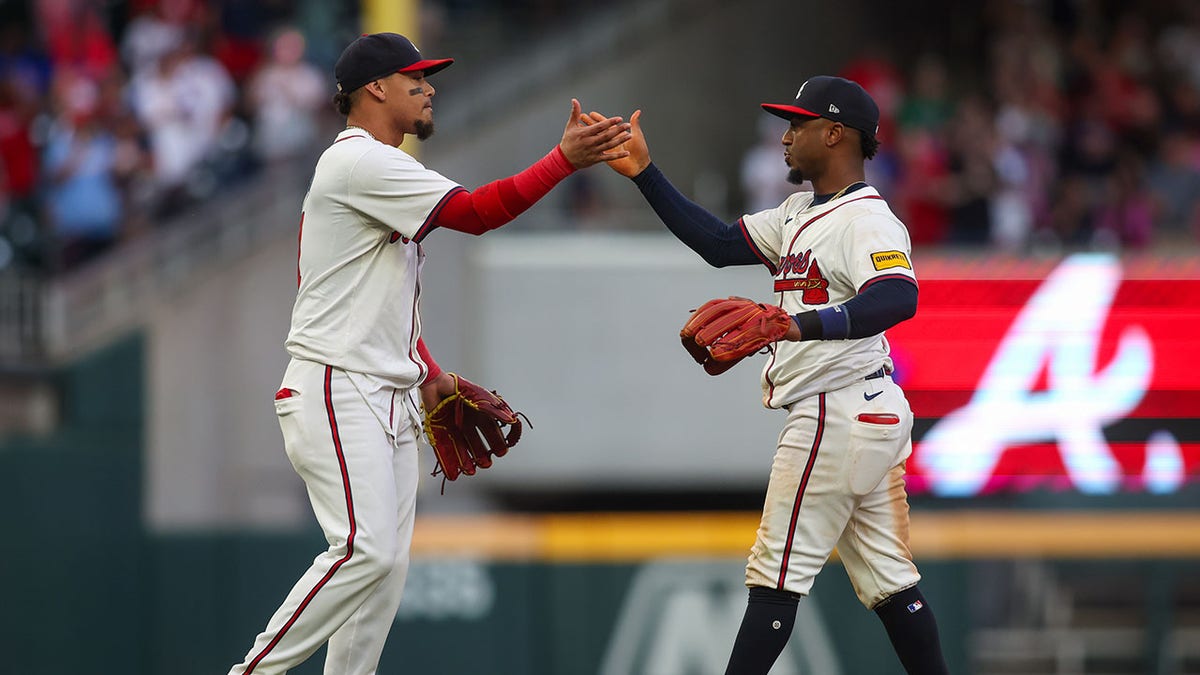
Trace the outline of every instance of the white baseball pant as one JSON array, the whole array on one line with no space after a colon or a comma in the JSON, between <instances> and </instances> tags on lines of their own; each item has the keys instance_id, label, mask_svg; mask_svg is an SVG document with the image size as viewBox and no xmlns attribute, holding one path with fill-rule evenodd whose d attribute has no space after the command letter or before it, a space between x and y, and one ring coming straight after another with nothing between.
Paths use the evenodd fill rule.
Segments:
<instances>
[{"instance_id":1,"label":"white baseball pant","mask_svg":"<svg viewBox=\"0 0 1200 675\"><path fill-rule=\"evenodd\" d=\"M289 458L306 485L312 507L329 545L297 582L240 664L234 666L229 675L276 675L300 664L328 640L324 675L373 675L400 602L408 569L418 478L418 447L413 426L403 420L393 426L396 435L390 434L343 370L293 358L285 374L276 408ZM396 406L395 415L411 415L406 406Z\"/></svg>"},{"instance_id":2,"label":"white baseball pant","mask_svg":"<svg viewBox=\"0 0 1200 675\"><path fill-rule=\"evenodd\" d=\"M747 564L746 586L760 586L806 595L835 546L861 602L869 608L895 593L917 584L920 579L909 549L909 510L904 482L904 461L911 453L912 414L902 389L886 376L857 381L844 388L812 396L790 405L773 463L762 518Z\"/></svg>"}]
</instances>

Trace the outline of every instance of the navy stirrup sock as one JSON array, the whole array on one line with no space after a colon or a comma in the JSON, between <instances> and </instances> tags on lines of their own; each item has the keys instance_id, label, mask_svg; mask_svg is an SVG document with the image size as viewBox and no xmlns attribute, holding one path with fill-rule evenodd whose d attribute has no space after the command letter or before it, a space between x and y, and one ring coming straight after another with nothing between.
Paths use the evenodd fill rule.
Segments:
<instances>
[{"instance_id":1,"label":"navy stirrup sock","mask_svg":"<svg viewBox=\"0 0 1200 675\"><path fill-rule=\"evenodd\" d=\"M935 617L919 589L915 586L891 596L875 607L874 611L883 623L895 652L909 675L949 675L942 653Z\"/></svg>"},{"instance_id":2,"label":"navy stirrup sock","mask_svg":"<svg viewBox=\"0 0 1200 675\"><path fill-rule=\"evenodd\" d=\"M749 601L725 673L729 675L766 675L786 645L794 625L799 598L797 594L764 587L754 587L749 590Z\"/></svg>"}]
</instances>

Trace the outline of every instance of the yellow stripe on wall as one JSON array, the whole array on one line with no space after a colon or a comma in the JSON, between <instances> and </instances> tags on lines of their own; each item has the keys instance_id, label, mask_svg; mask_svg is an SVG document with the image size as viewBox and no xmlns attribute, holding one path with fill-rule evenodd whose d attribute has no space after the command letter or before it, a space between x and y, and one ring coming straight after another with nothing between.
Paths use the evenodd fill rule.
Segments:
<instances>
[{"instance_id":1,"label":"yellow stripe on wall","mask_svg":"<svg viewBox=\"0 0 1200 675\"><path fill-rule=\"evenodd\" d=\"M499 560L541 560L551 562L632 562L665 557L745 557L754 540L760 514L736 511L732 513L585 513L534 515L425 515L417 518L412 550L415 555L476 557ZM913 513L910 543L916 559L1034 558L1200 558L1200 514L1186 511L1118 512L1009 511L958 511L951 513Z\"/></svg>"}]
</instances>

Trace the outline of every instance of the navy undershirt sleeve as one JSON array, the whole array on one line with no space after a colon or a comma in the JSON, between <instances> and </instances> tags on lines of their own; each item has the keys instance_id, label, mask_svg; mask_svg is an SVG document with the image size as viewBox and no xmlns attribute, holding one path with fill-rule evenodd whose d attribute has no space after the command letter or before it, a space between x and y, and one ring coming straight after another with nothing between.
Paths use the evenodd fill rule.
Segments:
<instances>
[{"instance_id":1,"label":"navy undershirt sleeve","mask_svg":"<svg viewBox=\"0 0 1200 675\"><path fill-rule=\"evenodd\" d=\"M682 194L652 162L645 170L633 179L646 200L666 226L678 239L700 255L709 264L718 268L727 266L761 264L760 260L737 226L727 224Z\"/></svg>"},{"instance_id":2,"label":"navy undershirt sleeve","mask_svg":"<svg viewBox=\"0 0 1200 675\"><path fill-rule=\"evenodd\" d=\"M832 307L800 313L795 318L801 330L802 340L814 340L859 339L879 334L916 314L918 289L916 284L906 279L894 278L882 280L870 285L863 291L843 304Z\"/></svg>"}]
</instances>

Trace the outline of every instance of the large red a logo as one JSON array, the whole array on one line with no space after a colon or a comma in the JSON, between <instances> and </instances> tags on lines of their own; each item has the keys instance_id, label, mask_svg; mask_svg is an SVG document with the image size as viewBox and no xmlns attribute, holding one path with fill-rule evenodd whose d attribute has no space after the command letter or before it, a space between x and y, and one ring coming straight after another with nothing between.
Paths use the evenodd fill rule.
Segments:
<instances>
[{"instance_id":1,"label":"large red a logo","mask_svg":"<svg viewBox=\"0 0 1200 675\"><path fill-rule=\"evenodd\" d=\"M805 278L806 282L803 286L804 290L801 298L803 303L807 305L821 305L829 302L829 297L828 290L829 282L823 276L819 268L817 260L813 258L810 264Z\"/></svg>"},{"instance_id":2,"label":"large red a logo","mask_svg":"<svg viewBox=\"0 0 1200 675\"><path fill-rule=\"evenodd\" d=\"M811 251L807 251L801 256L790 254L782 259L779 267L781 276L785 277L789 271L804 274L804 277L782 278L775 281L774 288L776 292L789 292L802 291L801 301L808 305L822 305L829 302L828 286L829 282L822 274L816 259L811 256Z\"/></svg>"}]
</instances>

